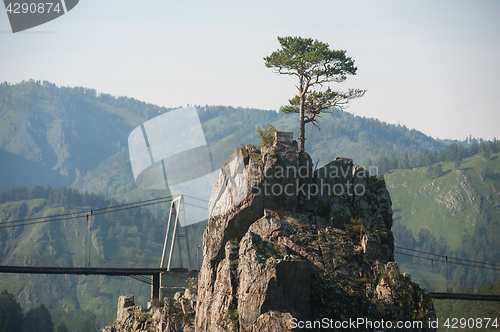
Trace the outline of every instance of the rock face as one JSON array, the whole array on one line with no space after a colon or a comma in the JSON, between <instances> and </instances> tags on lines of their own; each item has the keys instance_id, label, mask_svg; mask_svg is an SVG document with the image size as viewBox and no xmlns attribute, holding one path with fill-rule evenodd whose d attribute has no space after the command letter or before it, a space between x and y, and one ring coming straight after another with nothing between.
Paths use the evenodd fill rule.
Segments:
<instances>
[{"instance_id":1,"label":"rock face","mask_svg":"<svg viewBox=\"0 0 500 332\"><path fill-rule=\"evenodd\" d=\"M316 170L307 154L299 155L293 145L276 144L257 148L250 146L242 147L240 157L235 153L214 187L210 207L233 205L225 214L214 214L205 229L203 246L204 256L203 265L199 274L195 324L197 331L289 331L319 321L332 330L343 330L339 324L345 321L361 319L374 322L422 321L422 328L406 329L412 331L431 331L427 324L436 317L429 294L405 276L401 275L394 259L394 242L391 230L392 224L391 200L382 176L370 176L362 167L354 166L351 159L339 158ZM393 329L388 325L377 326L359 325L354 329L360 331L368 330L388 331ZM237 205L232 197L236 194L240 197L242 192L246 193ZM231 182L231 176L239 180Z\"/></svg>"},{"instance_id":2,"label":"rock face","mask_svg":"<svg viewBox=\"0 0 500 332\"><path fill-rule=\"evenodd\" d=\"M203 244L204 256L203 265L199 273L197 291L193 288L177 294L160 306L147 312L133 305L133 296L121 297L118 306L117 321L102 331L109 332L136 331L247 331L252 332L326 329L332 331L393 331L400 324L412 327L396 329L400 331L434 331L429 325L436 317L430 295L410 279L409 275L402 275L394 261L394 242L391 230L392 224L391 200L382 176L370 176L363 168L353 165L352 159L338 158L316 170L308 154L297 154L294 144L277 144L263 147L244 146L233 154L215 183L209 205L211 217L205 230Z\"/></svg>"},{"instance_id":3,"label":"rock face","mask_svg":"<svg viewBox=\"0 0 500 332\"><path fill-rule=\"evenodd\" d=\"M125 296L120 296L118 301L117 310L117 321L122 322L120 321L125 321L129 316L131 311L133 311L133 307L135 306L134 295L129 295Z\"/></svg>"}]
</instances>

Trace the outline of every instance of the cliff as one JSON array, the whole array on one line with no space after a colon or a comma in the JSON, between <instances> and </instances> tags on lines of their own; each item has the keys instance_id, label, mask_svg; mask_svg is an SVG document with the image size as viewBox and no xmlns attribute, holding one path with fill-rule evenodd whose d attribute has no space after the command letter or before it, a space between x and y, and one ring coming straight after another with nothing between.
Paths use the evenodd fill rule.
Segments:
<instances>
[{"instance_id":1,"label":"cliff","mask_svg":"<svg viewBox=\"0 0 500 332\"><path fill-rule=\"evenodd\" d=\"M351 159L339 158L316 170L307 154L299 155L293 145L277 144L258 148L250 146L242 147L240 157L236 152L214 186L210 206L213 212L220 206L235 205L231 210L211 218L204 232L204 261L199 276L195 326L198 331L284 331L321 321L323 327L336 329L335 322L363 319L374 322L420 321L424 323L422 328L412 328L408 330L425 330L429 320L436 319L433 305L428 293L399 272L393 253L394 243L391 231L392 221L391 200L382 176L371 177L366 170L353 164ZM358 325L356 330L370 330L370 325ZM237 204L243 186L244 198Z\"/></svg>"},{"instance_id":2,"label":"cliff","mask_svg":"<svg viewBox=\"0 0 500 332\"><path fill-rule=\"evenodd\" d=\"M402 275L394 261L391 200L382 176L370 176L366 170L353 164L351 159L338 158L315 171L309 155L297 153L295 146L276 143L272 146L243 146L231 156L229 163L224 166L214 186L209 205L211 217L205 230L203 245L204 261L198 277L198 293L196 297L188 291L190 303L195 309L195 316L182 306L182 294L177 295L177 301L169 306L183 309L184 315L177 320L177 325L149 325L159 331L284 331L313 328L326 328L330 330L389 331L400 321L409 328L400 331L431 331L427 324L436 318L430 295L406 275ZM172 321L166 304L157 316L164 315L166 321Z\"/></svg>"}]
</instances>

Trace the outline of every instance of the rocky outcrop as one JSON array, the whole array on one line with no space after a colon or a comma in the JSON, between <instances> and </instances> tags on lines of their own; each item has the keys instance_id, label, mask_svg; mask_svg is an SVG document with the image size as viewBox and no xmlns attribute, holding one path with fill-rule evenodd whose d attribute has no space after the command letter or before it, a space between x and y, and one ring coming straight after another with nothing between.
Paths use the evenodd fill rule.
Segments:
<instances>
[{"instance_id":1,"label":"rocky outcrop","mask_svg":"<svg viewBox=\"0 0 500 332\"><path fill-rule=\"evenodd\" d=\"M117 317L116 321L121 322L126 321L127 319L134 310L135 303L134 299L134 295L128 295L126 296L120 296L118 301L117 310Z\"/></svg>"},{"instance_id":2,"label":"rocky outcrop","mask_svg":"<svg viewBox=\"0 0 500 332\"><path fill-rule=\"evenodd\" d=\"M145 313L130 305L130 300L120 298L117 323L103 330L107 332L136 331L231 331L268 332L326 328L332 331L353 330L360 331L392 331L398 322L421 322L422 327L401 328L397 331L432 331L428 324L436 318L430 295L410 279L409 275L402 275L394 261L394 242L391 230L392 224L391 200L382 176L371 176L361 167L353 165L352 159L338 158L316 170L308 154L298 154L294 145L277 144L263 147L243 146L231 156L229 163L224 166L214 186L209 206L211 217L205 230L203 244L204 261L198 276L197 296L193 289L180 293L160 307Z\"/></svg>"},{"instance_id":3,"label":"rocky outcrop","mask_svg":"<svg viewBox=\"0 0 500 332\"><path fill-rule=\"evenodd\" d=\"M400 273L394 258L394 242L391 230L392 224L391 200L382 176L370 176L362 167L354 166L351 159L339 158L316 170L307 154L299 155L293 146L276 144L259 148L247 146L241 148L241 162L222 172L213 192L210 205L230 206L232 192L243 190L230 182L230 175L238 174L240 184L245 183L246 196L225 213L211 217L204 233L204 259L198 282L198 292L195 323L197 331L289 331L309 322L320 321L333 330L343 330L337 324L357 318L378 322L422 321L424 327L410 330L431 330L427 324L436 317L429 294ZM370 326L357 326L356 331L371 330ZM392 330L385 324L379 331ZM237 160L236 153L230 160Z\"/></svg>"},{"instance_id":4,"label":"rocky outcrop","mask_svg":"<svg viewBox=\"0 0 500 332\"><path fill-rule=\"evenodd\" d=\"M121 296L118 301L117 319L114 323L104 328L102 332L128 332L132 331L137 332L141 331L176 332L194 332L195 328L193 324L194 320L194 313L195 295L189 288L182 292L177 292L172 299L167 298L162 301L155 301L154 306L145 311L141 306L135 306L133 295Z\"/></svg>"}]
</instances>

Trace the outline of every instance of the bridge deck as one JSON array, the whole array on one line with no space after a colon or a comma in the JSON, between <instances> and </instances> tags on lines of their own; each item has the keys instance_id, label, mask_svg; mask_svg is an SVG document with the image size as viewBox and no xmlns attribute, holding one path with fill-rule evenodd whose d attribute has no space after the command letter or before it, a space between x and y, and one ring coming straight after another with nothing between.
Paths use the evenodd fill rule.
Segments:
<instances>
[{"instance_id":1,"label":"bridge deck","mask_svg":"<svg viewBox=\"0 0 500 332\"><path fill-rule=\"evenodd\" d=\"M445 299L466 300L491 301L500 301L500 295L490 295L470 294L452 293L448 293L430 292L431 298L436 299Z\"/></svg>"},{"instance_id":2,"label":"bridge deck","mask_svg":"<svg viewBox=\"0 0 500 332\"><path fill-rule=\"evenodd\" d=\"M118 276L141 275L155 275L161 273L173 274L190 273L195 273L198 271L189 271L186 269L172 269L169 271L159 268L96 268L92 267L88 268L82 267L40 267L18 266L0 266L0 273L9 273L32 274L64 274L87 275L99 275Z\"/></svg>"},{"instance_id":3,"label":"bridge deck","mask_svg":"<svg viewBox=\"0 0 500 332\"><path fill-rule=\"evenodd\" d=\"M118 276L141 275L149 275L157 277L160 273L165 274L191 274L199 272L195 270L191 271L187 269L172 269L169 271L159 268L101 268L69 267L40 267L18 266L0 266L0 273L38 274L63 274L86 275L99 275ZM431 298L436 299L474 300L485 301L500 301L500 295L460 294L462 293L448 293L430 292ZM157 282L159 287L159 279Z\"/></svg>"}]
</instances>

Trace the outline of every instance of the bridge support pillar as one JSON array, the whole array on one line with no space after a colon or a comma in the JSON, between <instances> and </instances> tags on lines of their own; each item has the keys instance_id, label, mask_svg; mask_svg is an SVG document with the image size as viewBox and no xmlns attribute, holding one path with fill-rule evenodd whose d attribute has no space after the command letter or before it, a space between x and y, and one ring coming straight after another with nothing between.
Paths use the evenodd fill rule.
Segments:
<instances>
[{"instance_id":1,"label":"bridge support pillar","mask_svg":"<svg viewBox=\"0 0 500 332\"><path fill-rule=\"evenodd\" d=\"M152 275L151 301L154 299L159 299L160 293L160 273L156 273Z\"/></svg>"}]
</instances>

